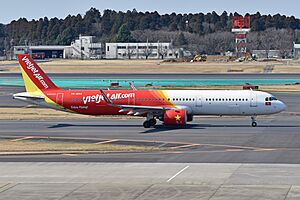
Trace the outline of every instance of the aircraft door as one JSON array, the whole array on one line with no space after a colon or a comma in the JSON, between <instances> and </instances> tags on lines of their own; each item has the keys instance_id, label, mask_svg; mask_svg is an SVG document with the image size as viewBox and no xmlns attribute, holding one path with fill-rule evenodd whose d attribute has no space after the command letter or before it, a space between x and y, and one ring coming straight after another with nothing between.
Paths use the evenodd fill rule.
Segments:
<instances>
[{"instance_id":1,"label":"aircraft door","mask_svg":"<svg viewBox=\"0 0 300 200\"><path fill-rule=\"evenodd\" d=\"M250 107L257 107L257 96L255 92L251 90L250 93Z\"/></svg>"},{"instance_id":2,"label":"aircraft door","mask_svg":"<svg viewBox=\"0 0 300 200\"><path fill-rule=\"evenodd\" d=\"M56 96L56 103L62 106L63 106L63 103L64 93L57 93Z\"/></svg>"},{"instance_id":3,"label":"aircraft door","mask_svg":"<svg viewBox=\"0 0 300 200\"><path fill-rule=\"evenodd\" d=\"M135 97L133 96L134 97L129 97L128 100L128 105L135 105Z\"/></svg>"},{"instance_id":4,"label":"aircraft door","mask_svg":"<svg viewBox=\"0 0 300 200\"><path fill-rule=\"evenodd\" d=\"M202 107L202 97L201 96L197 96L196 99L196 107Z\"/></svg>"}]
</instances>

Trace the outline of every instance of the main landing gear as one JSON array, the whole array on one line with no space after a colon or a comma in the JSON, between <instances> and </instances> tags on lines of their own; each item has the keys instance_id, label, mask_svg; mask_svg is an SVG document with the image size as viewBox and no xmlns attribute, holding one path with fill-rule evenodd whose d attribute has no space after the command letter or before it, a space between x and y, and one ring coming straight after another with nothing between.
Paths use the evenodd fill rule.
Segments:
<instances>
[{"instance_id":1,"label":"main landing gear","mask_svg":"<svg viewBox=\"0 0 300 200\"><path fill-rule=\"evenodd\" d=\"M144 128L150 128L150 127L155 125L157 121L155 120L157 119L151 118L153 119L146 120L143 124Z\"/></svg>"},{"instance_id":2,"label":"main landing gear","mask_svg":"<svg viewBox=\"0 0 300 200\"><path fill-rule=\"evenodd\" d=\"M256 127L257 126L256 117L257 116L252 116L251 118L252 122L251 126L252 124L252 127Z\"/></svg>"}]
</instances>

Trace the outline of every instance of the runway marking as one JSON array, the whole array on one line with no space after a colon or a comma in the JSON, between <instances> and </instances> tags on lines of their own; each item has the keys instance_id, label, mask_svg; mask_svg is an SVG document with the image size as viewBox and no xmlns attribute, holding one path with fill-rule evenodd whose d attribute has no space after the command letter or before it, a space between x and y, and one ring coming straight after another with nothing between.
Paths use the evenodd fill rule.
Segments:
<instances>
[{"instance_id":1,"label":"runway marking","mask_svg":"<svg viewBox=\"0 0 300 200\"><path fill-rule=\"evenodd\" d=\"M78 156L78 154L62 154L63 156L67 156L74 157Z\"/></svg>"},{"instance_id":2,"label":"runway marking","mask_svg":"<svg viewBox=\"0 0 300 200\"><path fill-rule=\"evenodd\" d=\"M242 146L229 145L223 144L225 145L219 144L198 144L201 145L206 146L221 147L233 148L242 149L254 150L258 149L256 147L252 147Z\"/></svg>"},{"instance_id":3,"label":"runway marking","mask_svg":"<svg viewBox=\"0 0 300 200\"><path fill-rule=\"evenodd\" d=\"M24 137L11 140L9 140L13 142L25 140L27 139L31 139L33 137L29 136L26 136L28 137Z\"/></svg>"},{"instance_id":4,"label":"runway marking","mask_svg":"<svg viewBox=\"0 0 300 200\"><path fill-rule=\"evenodd\" d=\"M40 138L40 139L44 138L48 138L49 137L37 136L28 136L20 138L19 138L11 140L9 140L13 142L20 141L30 139L36 138Z\"/></svg>"},{"instance_id":5,"label":"runway marking","mask_svg":"<svg viewBox=\"0 0 300 200\"><path fill-rule=\"evenodd\" d=\"M4 192L16 186L17 185L19 184L17 183L10 183L6 184L2 187L0 189L0 193Z\"/></svg>"},{"instance_id":6,"label":"runway marking","mask_svg":"<svg viewBox=\"0 0 300 200\"><path fill-rule=\"evenodd\" d=\"M117 139L112 139L114 140L110 140L94 143L97 144L104 144L114 142L119 140Z\"/></svg>"},{"instance_id":7,"label":"runway marking","mask_svg":"<svg viewBox=\"0 0 300 200\"><path fill-rule=\"evenodd\" d=\"M173 149L184 148L196 146L202 146L199 144L186 144L188 145L184 145L172 147L170 148Z\"/></svg>"},{"instance_id":8,"label":"runway marking","mask_svg":"<svg viewBox=\"0 0 300 200\"><path fill-rule=\"evenodd\" d=\"M174 175L166 181L169 182L173 179L180 174L185 170L190 167L188 166L185 167Z\"/></svg>"},{"instance_id":9,"label":"runway marking","mask_svg":"<svg viewBox=\"0 0 300 200\"><path fill-rule=\"evenodd\" d=\"M229 152L236 152L245 151L242 149L227 149L224 151Z\"/></svg>"},{"instance_id":10,"label":"runway marking","mask_svg":"<svg viewBox=\"0 0 300 200\"><path fill-rule=\"evenodd\" d=\"M253 151L274 151L278 149L265 148L258 148Z\"/></svg>"}]
</instances>

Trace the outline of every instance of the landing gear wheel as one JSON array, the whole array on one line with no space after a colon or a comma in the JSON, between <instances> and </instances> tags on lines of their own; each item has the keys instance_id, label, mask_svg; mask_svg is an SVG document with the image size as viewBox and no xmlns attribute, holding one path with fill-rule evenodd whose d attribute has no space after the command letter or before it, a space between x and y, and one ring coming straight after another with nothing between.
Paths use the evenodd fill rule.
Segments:
<instances>
[{"instance_id":1,"label":"landing gear wheel","mask_svg":"<svg viewBox=\"0 0 300 200\"><path fill-rule=\"evenodd\" d=\"M150 128L151 124L150 125L150 121L146 121L143 123L143 127L146 128Z\"/></svg>"},{"instance_id":2,"label":"landing gear wheel","mask_svg":"<svg viewBox=\"0 0 300 200\"><path fill-rule=\"evenodd\" d=\"M152 126L156 125L156 121L157 123L156 119L150 119L149 122L151 126Z\"/></svg>"},{"instance_id":3,"label":"landing gear wheel","mask_svg":"<svg viewBox=\"0 0 300 200\"><path fill-rule=\"evenodd\" d=\"M252 127L256 127L257 126L257 122L252 122Z\"/></svg>"}]
</instances>

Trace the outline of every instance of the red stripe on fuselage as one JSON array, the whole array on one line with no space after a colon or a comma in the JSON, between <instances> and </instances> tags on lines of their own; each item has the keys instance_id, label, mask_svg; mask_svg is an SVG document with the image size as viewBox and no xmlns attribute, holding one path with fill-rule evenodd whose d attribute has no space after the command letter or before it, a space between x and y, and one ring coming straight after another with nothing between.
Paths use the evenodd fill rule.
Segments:
<instances>
[{"instance_id":1,"label":"red stripe on fuselage","mask_svg":"<svg viewBox=\"0 0 300 200\"><path fill-rule=\"evenodd\" d=\"M119 108L107 105L106 101L103 98L100 91L96 90L52 90L48 92L44 91L45 95L53 101L67 109L81 114L94 115L102 115L125 114L127 113L119 113ZM156 90L135 90L137 91L129 90L108 90L104 92L115 104L124 105L154 106L174 107L172 103L168 101L167 97L162 95L162 91ZM57 99L57 95L63 96L63 101Z\"/></svg>"}]
</instances>

